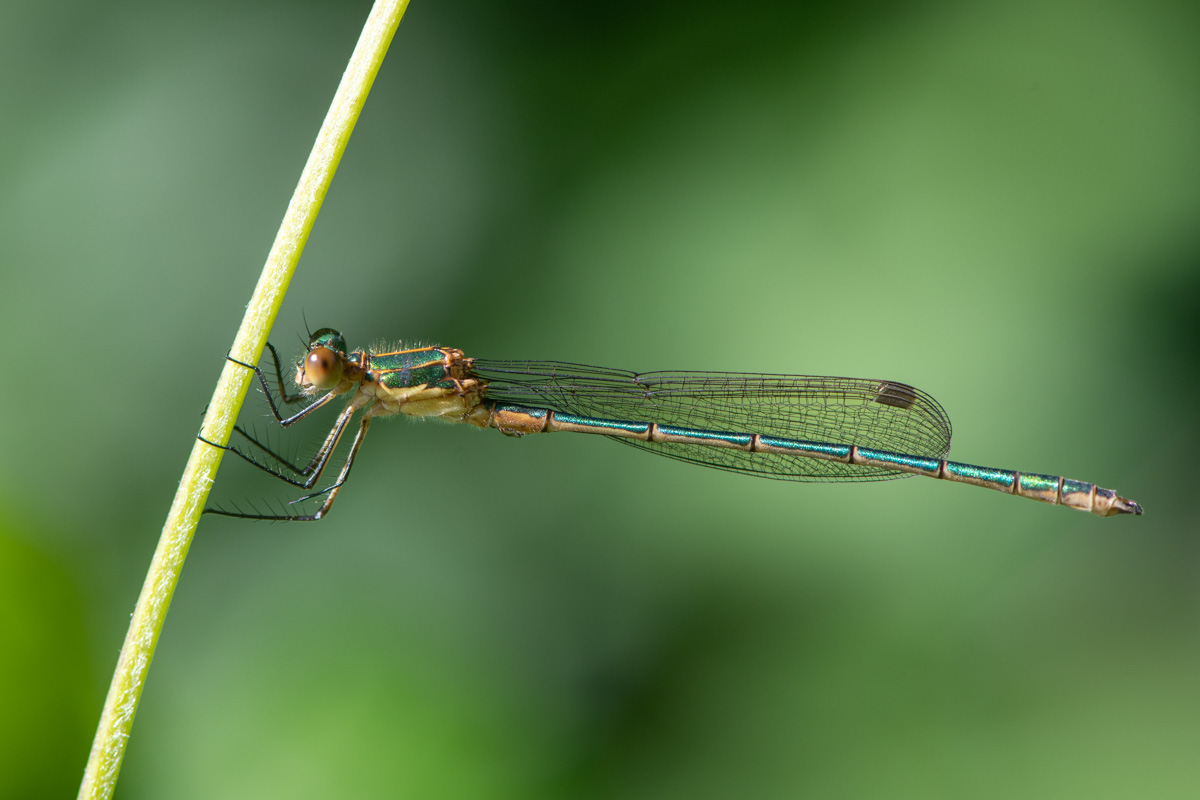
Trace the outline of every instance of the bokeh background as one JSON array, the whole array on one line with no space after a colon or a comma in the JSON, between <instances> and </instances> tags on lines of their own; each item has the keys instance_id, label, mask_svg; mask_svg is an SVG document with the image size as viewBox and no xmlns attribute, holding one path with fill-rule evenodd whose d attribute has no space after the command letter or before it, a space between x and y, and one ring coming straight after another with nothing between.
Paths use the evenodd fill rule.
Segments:
<instances>
[{"instance_id":1,"label":"bokeh background","mask_svg":"<svg viewBox=\"0 0 1200 800\"><path fill-rule=\"evenodd\" d=\"M760 4L475 2L413 3L340 168L272 337L290 357L308 324L339 327L356 346L380 339L445 343L485 357L565 359L623 367L822 373L906 380L936 395L953 417L958 459L1092 480L1143 502L1145 517L1105 519L933 481L804 486L698 469L589 437L506 438L487 431L402 421L376 426L334 513L319 525L269 525L205 517L180 582L135 725L117 796L127 798L1195 797L1200 789L1200 528L1194 511L1200 354L1200 7L1180 0ZM73 796L126 625L204 408L295 181L368 9L368 2L14 2L0 6L0 319L7 342L0 431L0 796ZM226 459L213 498L289 498L288 492ZM241 419L264 425L262 399L251 393ZM283 443L302 451L322 435L316 425Z\"/></svg>"}]
</instances>

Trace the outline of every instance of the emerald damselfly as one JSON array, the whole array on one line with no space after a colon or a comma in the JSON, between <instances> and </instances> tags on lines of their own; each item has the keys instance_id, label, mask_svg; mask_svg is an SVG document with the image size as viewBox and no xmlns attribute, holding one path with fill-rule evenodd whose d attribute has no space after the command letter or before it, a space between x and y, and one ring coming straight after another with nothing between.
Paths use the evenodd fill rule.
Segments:
<instances>
[{"instance_id":1,"label":"emerald damselfly","mask_svg":"<svg viewBox=\"0 0 1200 800\"><path fill-rule=\"evenodd\" d=\"M461 350L440 347L348 349L341 332L322 328L311 335L304 356L295 364L296 395L285 392L278 352L268 343L284 403L310 402L291 417L281 415L266 377L259 367L229 358L257 375L276 421L290 427L342 395L350 397L320 447L306 465L295 465L237 425L234 429L277 467L237 447L200 439L237 456L281 480L307 491L316 487L353 416L362 410L358 430L338 477L329 486L292 502L326 498L313 514L266 514L207 507L206 512L241 518L310 522L325 517L346 481L373 419L398 413L497 429L510 436L555 432L599 434L670 458L753 476L796 481L876 481L917 475L989 488L1017 496L1106 516L1143 513L1139 504L1093 484L1056 476L977 466L949 460L951 421L935 398L909 385L889 380L719 372L632 372L557 361L490 360L466 357Z\"/></svg>"}]
</instances>

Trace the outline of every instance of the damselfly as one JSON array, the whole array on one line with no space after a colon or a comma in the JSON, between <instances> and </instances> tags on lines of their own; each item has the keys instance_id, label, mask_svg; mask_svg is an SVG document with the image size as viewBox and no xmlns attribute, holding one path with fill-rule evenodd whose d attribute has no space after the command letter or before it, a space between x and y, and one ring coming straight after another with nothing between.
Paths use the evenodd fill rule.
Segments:
<instances>
[{"instance_id":1,"label":"damselfly","mask_svg":"<svg viewBox=\"0 0 1200 800\"><path fill-rule=\"evenodd\" d=\"M269 344L284 403L311 402L292 416L281 416L264 373L256 366L229 359L256 373L276 420L286 428L343 395L350 398L314 456L306 465L296 466L239 427L234 429L280 467L271 466L238 448L204 440L299 488L315 488L356 411L363 410L357 433L337 480L293 503L325 496L322 506L313 514L266 514L208 508L206 512L244 518L295 521L319 520L326 515L347 479L373 418L397 414L433 418L497 429L510 436L552 432L600 434L675 459L749 475L795 481L873 481L919 475L994 489L1014 495L1106 516L1143 513L1139 504L1093 484L1060 477L970 465L947 460L951 435L950 421L938 402L917 388L893 381L828 377L712 372L632 372L554 361L501 361L470 358L457 348L429 347L389 351L370 349L349 351L341 333L325 328L311 335L305 354L295 365L296 395L284 391L279 356Z\"/></svg>"}]
</instances>

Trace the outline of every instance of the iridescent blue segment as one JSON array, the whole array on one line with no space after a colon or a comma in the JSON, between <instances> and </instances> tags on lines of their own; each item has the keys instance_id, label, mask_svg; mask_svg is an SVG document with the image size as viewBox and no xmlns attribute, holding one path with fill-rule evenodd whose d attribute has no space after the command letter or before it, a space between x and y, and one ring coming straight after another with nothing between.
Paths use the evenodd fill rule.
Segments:
<instances>
[{"instance_id":1,"label":"iridescent blue segment","mask_svg":"<svg viewBox=\"0 0 1200 800\"><path fill-rule=\"evenodd\" d=\"M1017 486L1016 494L1025 497L1043 502L1058 504L1059 500L1059 484L1062 479L1057 476L1027 473L1021 473Z\"/></svg>"},{"instance_id":2,"label":"iridescent blue segment","mask_svg":"<svg viewBox=\"0 0 1200 800\"><path fill-rule=\"evenodd\" d=\"M939 473L942 461L940 459L874 450L867 448L857 448L857 454L856 463L868 464L878 466L893 466L902 468L910 472L924 474L930 477L936 477Z\"/></svg>"},{"instance_id":3,"label":"iridescent blue segment","mask_svg":"<svg viewBox=\"0 0 1200 800\"><path fill-rule=\"evenodd\" d=\"M749 448L754 435L695 429L660 425L657 429L658 434L663 437L676 437L687 441L715 445L724 445L732 447Z\"/></svg>"},{"instance_id":4,"label":"iridescent blue segment","mask_svg":"<svg viewBox=\"0 0 1200 800\"><path fill-rule=\"evenodd\" d=\"M851 446L844 445L798 440L775 437L761 436L759 440L760 447L808 454L833 460L844 461L849 461Z\"/></svg>"},{"instance_id":5,"label":"iridescent blue segment","mask_svg":"<svg viewBox=\"0 0 1200 800\"><path fill-rule=\"evenodd\" d=\"M1053 491L1057 493L1061 478L1057 476L1046 475L1030 473L1024 473L1020 474L1019 489L1022 491L1036 492Z\"/></svg>"},{"instance_id":6,"label":"iridescent blue segment","mask_svg":"<svg viewBox=\"0 0 1200 800\"><path fill-rule=\"evenodd\" d=\"M649 433L650 423L597 418L555 412L554 421L555 425L569 426L577 428L591 428L610 435L630 434L644 436Z\"/></svg>"},{"instance_id":7,"label":"iridescent blue segment","mask_svg":"<svg viewBox=\"0 0 1200 800\"><path fill-rule=\"evenodd\" d=\"M1093 484L1064 478L1062 484L1061 492L1062 504L1086 510L1091 507L1093 494L1096 488Z\"/></svg>"},{"instance_id":8,"label":"iridescent blue segment","mask_svg":"<svg viewBox=\"0 0 1200 800\"><path fill-rule=\"evenodd\" d=\"M1070 494L1090 494L1094 487L1094 485L1086 482L1064 478L1062 484L1062 492L1064 496Z\"/></svg>"},{"instance_id":9,"label":"iridescent blue segment","mask_svg":"<svg viewBox=\"0 0 1200 800\"><path fill-rule=\"evenodd\" d=\"M1011 493L1016 480L1016 474L1012 471L947 461L944 468L946 479L952 480L1004 491Z\"/></svg>"}]
</instances>

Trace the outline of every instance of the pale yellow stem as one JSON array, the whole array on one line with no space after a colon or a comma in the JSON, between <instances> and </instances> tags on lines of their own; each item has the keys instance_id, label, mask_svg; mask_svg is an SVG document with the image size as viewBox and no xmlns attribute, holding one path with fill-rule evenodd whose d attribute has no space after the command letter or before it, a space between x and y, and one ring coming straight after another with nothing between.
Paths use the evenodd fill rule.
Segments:
<instances>
[{"instance_id":1,"label":"pale yellow stem","mask_svg":"<svg viewBox=\"0 0 1200 800\"><path fill-rule=\"evenodd\" d=\"M249 364L257 362L288 285L352 131L393 36L408 5L408 0L376 0L312 149L230 351L230 355ZM79 793L80 798L108 798L112 797L142 689L176 584L223 452L197 440L187 463L132 618L108 694ZM201 426L205 438L226 444L252 376L247 370L226 362Z\"/></svg>"}]
</instances>

